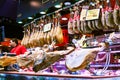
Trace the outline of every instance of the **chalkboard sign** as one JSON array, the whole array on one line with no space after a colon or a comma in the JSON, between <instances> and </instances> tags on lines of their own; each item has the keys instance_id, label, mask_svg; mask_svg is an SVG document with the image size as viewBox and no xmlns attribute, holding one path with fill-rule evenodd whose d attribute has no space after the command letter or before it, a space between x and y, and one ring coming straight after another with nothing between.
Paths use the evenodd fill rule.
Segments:
<instances>
[{"instance_id":1,"label":"chalkboard sign","mask_svg":"<svg viewBox=\"0 0 120 80\"><path fill-rule=\"evenodd\" d=\"M4 26L1 26L0 29L0 42L4 41L5 35L5 33Z\"/></svg>"}]
</instances>

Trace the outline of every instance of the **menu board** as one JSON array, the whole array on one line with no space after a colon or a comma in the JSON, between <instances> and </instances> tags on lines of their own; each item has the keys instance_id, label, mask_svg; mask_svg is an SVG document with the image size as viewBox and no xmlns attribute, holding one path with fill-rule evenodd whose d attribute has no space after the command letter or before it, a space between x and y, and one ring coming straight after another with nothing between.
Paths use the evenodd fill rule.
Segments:
<instances>
[{"instance_id":1,"label":"menu board","mask_svg":"<svg viewBox=\"0 0 120 80\"><path fill-rule=\"evenodd\" d=\"M92 9L87 11L86 20L94 20L99 18L100 9Z\"/></svg>"}]
</instances>

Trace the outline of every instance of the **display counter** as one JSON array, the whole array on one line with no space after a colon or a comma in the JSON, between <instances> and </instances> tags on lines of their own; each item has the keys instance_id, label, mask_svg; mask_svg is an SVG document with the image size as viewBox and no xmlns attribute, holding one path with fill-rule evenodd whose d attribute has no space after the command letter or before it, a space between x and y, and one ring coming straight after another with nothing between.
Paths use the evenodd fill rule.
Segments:
<instances>
[{"instance_id":1,"label":"display counter","mask_svg":"<svg viewBox=\"0 0 120 80\"><path fill-rule=\"evenodd\" d=\"M102 74L98 75L100 74L94 75L96 74L91 74L87 69L81 70L79 70L75 72L70 72L66 71L68 70L65 66L65 59L63 58L57 61L53 64L52 65L54 68L58 70L58 72L53 72L47 71L50 69L48 68L45 70L37 72L29 71L19 71L21 72L13 71L0 71L0 80L19 80L17 79L22 77L20 76L24 77L22 76L29 78L30 78L30 79L23 79L21 80L110 80L108 79L119 80L120 78L120 71L118 70L119 71L115 70L117 71L111 70L113 71L106 70L106 73ZM60 50L59 52L65 55L69 55L72 51L73 52L77 50L71 47L70 47L66 50L62 50L62 51ZM114 50L109 52L112 54L120 53L120 50L118 50L120 49L116 50L116 46L117 46L118 49L120 46L118 45L116 45L114 47ZM13 78L12 79L8 78L10 79L6 79L6 76L13 76ZM107 53L105 52L99 52L98 55L105 54ZM97 69L99 66L99 64L97 64L96 71L99 73L99 69L98 72ZM95 67L96 65L92 64L94 65L91 65L91 67ZM111 46L111 48L112 50L113 46ZM31 78L32 77L33 78L35 79L31 79ZM81 49L76 49L79 50ZM57 52L59 51L54 51ZM111 66L114 67L115 67L115 66ZM64 70L63 72L61 71ZM117 62L116 66L117 64L118 64ZM103 65L102 67L104 67ZM110 68L110 65L109 66ZM64 72L65 71L67 72Z\"/></svg>"},{"instance_id":2,"label":"display counter","mask_svg":"<svg viewBox=\"0 0 120 80\"><path fill-rule=\"evenodd\" d=\"M115 80L118 79L116 80L120 79L120 76L109 76L111 75L103 76L97 76L89 75L85 75L71 74L63 74L49 73L41 73L27 72L21 72L7 71L0 71L1 74L6 74L15 75L22 76L20 75L29 76L43 77L49 77L54 79L52 80L54 80L55 77L56 79L56 80L60 79L64 80L68 79L67 80L71 79L72 80L72 79L77 80L84 80L82 79L88 80L86 79L90 80L89 79L93 80L97 80L95 79L100 80L104 80L113 79ZM37 79L36 78L36 80L37 80Z\"/></svg>"}]
</instances>

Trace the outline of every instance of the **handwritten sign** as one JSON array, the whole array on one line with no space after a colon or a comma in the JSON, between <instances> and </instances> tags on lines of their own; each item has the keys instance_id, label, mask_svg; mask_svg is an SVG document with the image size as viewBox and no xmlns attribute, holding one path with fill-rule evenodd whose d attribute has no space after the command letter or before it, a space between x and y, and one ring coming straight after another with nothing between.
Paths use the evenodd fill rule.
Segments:
<instances>
[{"instance_id":1,"label":"handwritten sign","mask_svg":"<svg viewBox=\"0 0 120 80\"><path fill-rule=\"evenodd\" d=\"M86 20L86 17L89 6L83 6L82 9L80 16L80 21L82 21Z\"/></svg>"},{"instance_id":2,"label":"handwritten sign","mask_svg":"<svg viewBox=\"0 0 120 80\"><path fill-rule=\"evenodd\" d=\"M43 31L46 32L51 30L51 27L52 23L47 23L49 24L44 25L44 27Z\"/></svg>"},{"instance_id":3,"label":"handwritten sign","mask_svg":"<svg viewBox=\"0 0 120 80\"><path fill-rule=\"evenodd\" d=\"M100 9L91 9L93 10L89 10L87 11L86 20L94 20L99 18Z\"/></svg>"}]
</instances>

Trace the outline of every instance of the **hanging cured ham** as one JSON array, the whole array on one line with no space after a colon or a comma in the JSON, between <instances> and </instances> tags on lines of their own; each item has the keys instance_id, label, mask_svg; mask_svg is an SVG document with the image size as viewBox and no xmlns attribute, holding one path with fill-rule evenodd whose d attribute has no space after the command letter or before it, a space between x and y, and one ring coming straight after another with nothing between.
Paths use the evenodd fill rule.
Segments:
<instances>
[{"instance_id":1,"label":"hanging cured ham","mask_svg":"<svg viewBox=\"0 0 120 80\"><path fill-rule=\"evenodd\" d=\"M38 23L37 27L37 31L35 41L35 47L40 47L39 43L39 39L40 29L40 25Z\"/></svg>"},{"instance_id":2,"label":"hanging cured ham","mask_svg":"<svg viewBox=\"0 0 120 80\"><path fill-rule=\"evenodd\" d=\"M116 2L114 8L113 14L114 22L116 25L120 25L120 4L119 0L116 0Z\"/></svg>"},{"instance_id":3,"label":"hanging cured ham","mask_svg":"<svg viewBox=\"0 0 120 80\"><path fill-rule=\"evenodd\" d=\"M95 24L95 20L88 20L87 22L89 29L93 31L98 29L96 27ZM92 6L93 3L92 0L91 0L86 4L89 4L90 6L89 5L89 10L91 10L95 8L93 5ZM90 1L92 3L92 4L91 3L90 5Z\"/></svg>"},{"instance_id":4,"label":"hanging cured ham","mask_svg":"<svg viewBox=\"0 0 120 80\"><path fill-rule=\"evenodd\" d=\"M39 35L38 37L39 33L39 28L40 27L36 26L36 30L34 36L33 43L34 47L38 47L38 39Z\"/></svg>"},{"instance_id":5,"label":"hanging cured ham","mask_svg":"<svg viewBox=\"0 0 120 80\"><path fill-rule=\"evenodd\" d=\"M46 37L47 41L47 44L51 44L51 30L47 32L47 39ZM49 26L51 27L52 26L51 22L51 18L49 16L48 19L48 24L51 24Z\"/></svg>"},{"instance_id":6,"label":"hanging cured ham","mask_svg":"<svg viewBox=\"0 0 120 80\"><path fill-rule=\"evenodd\" d=\"M105 16L106 7L104 6L106 5L104 0L103 2L102 0L102 7L101 11L102 11L101 21L103 26L105 30L108 30L109 27L107 26Z\"/></svg>"},{"instance_id":7,"label":"hanging cured ham","mask_svg":"<svg viewBox=\"0 0 120 80\"><path fill-rule=\"evenodd\" d=\"M27 26L27 28L24 28L24 32L25 30L24 35L24 36L22 40L21 45L23 45L27 48L29 48L30 47L28 42L30 37L30 28L29 30L30 26Z\"/></svg>"},{"instance_id":8,"label":"hanging cured ham","mask_svg":"<svg viewBox=\"0 0 120 80\"><path fill-rule=\"evenodd\" d=\"M79 15L78 6L74 6L74 11L73 24L73 30L76 34L80 33L80 23L79 18L80 16Z\"/></svg>"},{"instance_id":9,"label":"hanging cured ham","mask_svg":"<svg viewBox=\"0 0 120 80\"><path fill-rule=\"evenodd\" d=\"M70 16L68 23L68 33L70 34L74 34L73 27L73 21L74 13L71 9Z\"/></svg>"},{"instance_id":10,"label":"hanging cured ham","mask_svg":"<svg viewBox=\"0 0 120 80\"><path fill-rule=\"evenodd\" d=\"M99 18L95 20L95 26L96 26L98 30L102 30L103 28L103 26L101 20L100 21L101 15L101 11L99 14ZM96 2L96 9L100 9L100 2Z\"/></svg>"},{"instance_id":11,"label":"hanging cured ham","mask_svg":"<svg viewBox=\"0 0 120 80\"><path fill-rule=\"evenodd\" d=\"M51 29L52 28L50 32L50 34L51 40L50 38L51 42L55 41L56 28L55 27L55 18L53 14L52 16L52 20L51 21L52 25Z\"/></svg>"},{"instance_id":12,"label":"hanging cured ham","mask_svg":"<svg viewBox=\"0 0 120 80\"><path fill-rule=\"evenodd\" d=\"M116 25L114 24L113 13L113 9L112 9L110 0L109 0L108 5L106 8L105 15L106 25L110 28L116 28Z\"/></svg>"},{"instance_id":13,"label":"hanging cured ham","mask_svg":"<svg viewBox=\"0 0 120 80\"><path fill-rule=\"evenodd\" d=\"M55 32L55 35L56 41L59 45L60 44L63 42L63 34L62 29L60 23L60 18L61 16L59 12L57 16L58 16L57 22L57 26L54 32Z\"/></svg>"},{"instance_id":14,"label":"hanging cured ham","mask_svg":"<svg viewBox=\"0 0 120 80\"><path fill-rule=\"evenodd\" d=\"M34 42L33 41L35 37L35 28L34 23L31 23L31 32L32 30L30 37L29 42L28 42L30 46L30 48L34 48Z\"/></svg>"},{"instance_id":15,"label":"hanging cured ham","mask_svg":"<svg viewBox=\"0 0 120 80\"><path fill-rule=\"evenodd\" d=\"M39 27L40 25L40 30L38 36L38 44L41 48L44 44L44 32L43 31L44 21L42 17L40 20Z\"/></svg>"},{"instance_id":16,"label":"hanging cured ham","mask_svg":"<svg viewBox=\"0 0 120 80\"><path fill-rule=\"evenodd\" d=\"M89 7L88 6L84 6L83 5L82 10L80 14L81 19L80 24L81 28L80 26L82 33L91 33L92 31L88 26L86 19L86 17L87 11ZM86 2L86 4L87 4L87 3Z\"/></svg>"},{"instance_id":17,"label":"hanging cured ham","mask_svg":"<svg viewBox=\"0 0 120 80\"><path fill-rule=\"evenodd\" d=\"M24 33L21 43L21 45L25 46L25 42L26 34L25 28L23 32L24 32Z\"/></svg>"},{"instance_id":18,"label":"hanging cured ham","mask_svg":"<svg viewBox=\"0 0 120 80\"><path fill-rule=\"evenodd\" d=\"M40 46L43 46L44 44L44 33L42 29L41 30L40 37L39 38Z\"/></svg>"}]
</instances>

